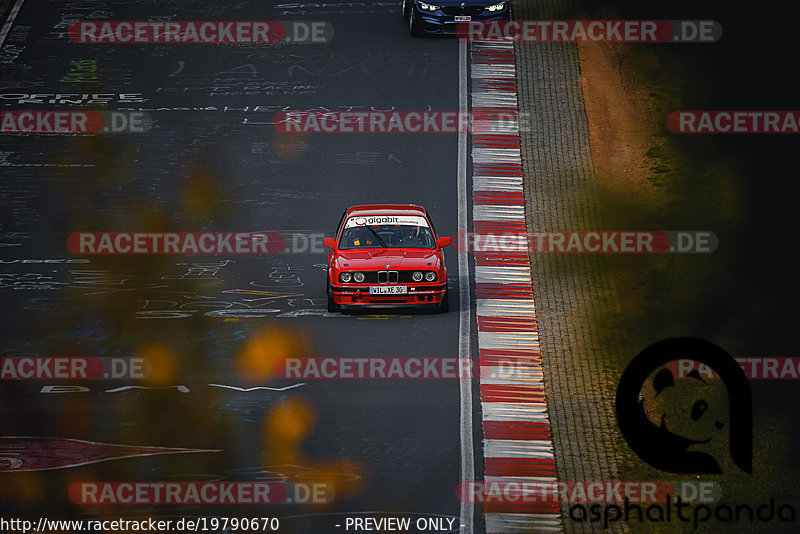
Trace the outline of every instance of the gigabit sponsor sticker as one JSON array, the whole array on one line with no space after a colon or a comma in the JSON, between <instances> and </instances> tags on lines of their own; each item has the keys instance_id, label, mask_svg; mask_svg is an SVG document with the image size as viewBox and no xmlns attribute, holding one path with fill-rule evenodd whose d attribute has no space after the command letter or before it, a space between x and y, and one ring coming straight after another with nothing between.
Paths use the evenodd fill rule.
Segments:
<instances>
[{"instance_id":1,"label":"gigabit sponsor sticker","mask_svg":"<svg viewBox=\"0 0 800 534\"><path fill-rule=\"evenodd\" d=\"M361 226L391 225L412 226L417 226L428 227L428 224L424 217L418 216L390 216L351 217L346 223L345 228L349 228Z\"/></svg>"}]
</instances>

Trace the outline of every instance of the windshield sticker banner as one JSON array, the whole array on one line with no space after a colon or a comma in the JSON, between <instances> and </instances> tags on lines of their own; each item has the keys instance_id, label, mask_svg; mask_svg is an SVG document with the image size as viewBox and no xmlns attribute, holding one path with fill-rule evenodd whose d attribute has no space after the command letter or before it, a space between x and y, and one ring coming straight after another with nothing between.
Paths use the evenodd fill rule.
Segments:
<instances>
[{"instance_id":1,"label":"windshield sticker banner","mask_svg":"<svg viewBox=\"0 0 800 534\"><path fill-rule=\"evenodd\" d=\"M424 217L418 216L393 216L389 215L387 216L352 217L347 221L345 228L351 228L361 226L391 225L416 226L429 227Z\"/></svg>"}]
</instances>

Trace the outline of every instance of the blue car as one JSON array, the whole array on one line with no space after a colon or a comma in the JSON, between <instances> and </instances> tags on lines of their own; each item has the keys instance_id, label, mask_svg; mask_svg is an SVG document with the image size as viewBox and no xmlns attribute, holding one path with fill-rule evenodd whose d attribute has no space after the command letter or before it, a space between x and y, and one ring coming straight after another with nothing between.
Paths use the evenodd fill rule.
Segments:
<instances>
[{"instance_id":1,"label":"blue car","mask_svg":"<svg viewBox=\"0 0 800 534\"><path fill-rule=\"evenodd\" d=\"M435 0L431 3L418 0L403 0L402 7L404 19L408 21L410 33L416 36L432 34L455 34L457 23L477 21L483 22L509 19L510 8L508 0Z\"/></svg>"}]
</instances>

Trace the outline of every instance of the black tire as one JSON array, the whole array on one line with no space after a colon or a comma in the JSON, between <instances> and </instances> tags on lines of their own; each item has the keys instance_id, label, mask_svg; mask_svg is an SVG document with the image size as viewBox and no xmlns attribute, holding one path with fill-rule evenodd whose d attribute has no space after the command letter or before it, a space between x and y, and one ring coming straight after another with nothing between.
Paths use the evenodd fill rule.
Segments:
<instances>
[{"instance_id":1,"label":"black tire","mask_svg":"<svg viewBox=\"0 0 800 534\"><path fill-rule=\"evenodd\" d=\"M327 293L328 297L327 304L327 308L328 312L332 312L333 313L341 311L339 305L336 304L333 299L331 289L328 285Z\"/></svg>"},{"instance_id":2,"label":"black tire","mask_svg":"<svg viewBox=\"0 0 800 534\"><path fill-rule=\"evenodd\" d=\"M449 310L449 291L446 290L443 299L440 303L437 309L438 314L439 313L447 313Z\"/></svg>"},{"instance_id":3,"label":"black tire","mask_svg":"<svg viewBox=\"0 0 800 534\"><path fill-rule=\"evenodd\" d=\"M423 36L424 34L422 27L422 22L419 21L416 10L413 6L410 7L409 26L409 31L412 36Z\"/></svg>"},{"instance_id":4,"label":"black tire","mask_svg":"<svg viewBox=\"0 0 800 534\"><path fill-rule=\"evenodd\" d=\"M408 3L409 0L402 0L402 11L403 19L407 21L409 20L410 15Z\"/></svg>"}]
</instances>

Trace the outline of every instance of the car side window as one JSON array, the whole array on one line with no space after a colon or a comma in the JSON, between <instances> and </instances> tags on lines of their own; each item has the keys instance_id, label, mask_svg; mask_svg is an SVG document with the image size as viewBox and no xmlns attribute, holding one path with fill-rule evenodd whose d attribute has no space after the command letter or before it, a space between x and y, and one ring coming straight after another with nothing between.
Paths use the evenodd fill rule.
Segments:
<instances>
[{"instance_id":1,"label":"car side window","mask_svg":"<svg viewBox=\"0 0 800 534\"><path fill-rule=\"evenodd\" d=\"M434 236L438 236L437 231L436 233L435 228L432 220L430 216L431 215L427 215L427 218L430 225L431 230Z\"/></svg>"},{"instance_id":2,"label":"car side window","mask_svg":"<svg viewBox=\"0 0 800 534\"><path fill-rule=\"evenodd\" d=\"M347 213L347 210L345 210L342 215L336 229L335 237L338 239L345 217Z\"/></svg>"}]
</instances>

